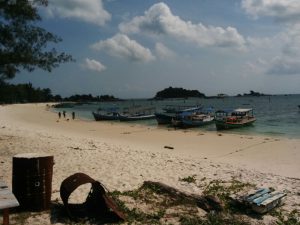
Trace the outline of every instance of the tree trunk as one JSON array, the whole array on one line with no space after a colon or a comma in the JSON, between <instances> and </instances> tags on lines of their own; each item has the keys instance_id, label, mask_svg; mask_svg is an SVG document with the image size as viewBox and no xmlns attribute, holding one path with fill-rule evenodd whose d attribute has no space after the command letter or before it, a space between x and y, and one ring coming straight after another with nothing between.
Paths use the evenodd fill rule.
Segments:
<instances>
[{"instance_id":1,"label":"tree trunk","mask_svg":"<svg viewBox=\"0 0 300 225\"><path fill-rule=\"evenodd\" d=\"M222 201L216 196L207 195L207 196L188 193L184 192L172 187L160 182L146 181L145 180L143 186L151 186L156 189L159 189L159 191L167 194L173 197L177 198L181 198L186 200L191 201L196 203L198 207L206 211L206 212L215 211L221 211L224 209L224 205Z\"/></svg>"}]
</instances>

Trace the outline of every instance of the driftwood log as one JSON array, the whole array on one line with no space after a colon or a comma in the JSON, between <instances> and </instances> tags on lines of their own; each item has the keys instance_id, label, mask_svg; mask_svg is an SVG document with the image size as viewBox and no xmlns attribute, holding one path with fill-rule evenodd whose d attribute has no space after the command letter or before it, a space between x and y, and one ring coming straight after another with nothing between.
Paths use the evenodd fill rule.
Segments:
<instances>
[{"instance_id":1,"label":"driftwood log","mask_svg":"<svg viewBox=\"0 0 300 225\"><path fill-rule=\"evenodd\" d=\"M199 208L203 209L207 212L213 211L217 211L219 212L223 210L224 209L224 205L222 201L216 196L206 195L207 196L194 194L184 192L172 187L160 182L146 181L144 181L143 186L153 187L154 189L158 190L163 193L167 194L175 198L180 198L184 199L188 201L195 202Z\"/></svg>"}]
</instances>

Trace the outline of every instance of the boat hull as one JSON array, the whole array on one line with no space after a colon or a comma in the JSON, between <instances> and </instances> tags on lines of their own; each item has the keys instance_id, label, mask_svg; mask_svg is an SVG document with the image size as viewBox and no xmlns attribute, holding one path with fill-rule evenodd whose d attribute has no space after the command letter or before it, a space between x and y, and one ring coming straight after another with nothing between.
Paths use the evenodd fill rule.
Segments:
<instances>
[{"instance_id":1,"label":"boat hull","mask_svg":"<svg viewBox=\"0 0 300 225\"><path fill-rule=\"evenodd\" d=\"M160 124L170 124L172 123L172 119L175 118L175 115L170 115L163 113L156 113L154 114L156 119L159 125Z\"/></svg>"},{"instance_id":2,"label":"boat hull","mask_svg":"<svg viewBox=\"0 0 300 225\"><path fill-rule=\"evenodd\" d=\"M246 121L240 122L231 122L225 121L215 120L215 123L217 130L231 129L240 128L248 126L253 125L253 123L257 120L255 119L251 119Z\"/></svg>"},{"instance_id":3,"label":"boat hull","mask_svg":"<svg viewBox=\"0 0 300 225\"><path fill-rule=\"evenodd\" d=\"M212 119L204 121L196 121L183 119L182 122L182 126L186 128L199 127L214 123L214 119L212 117Z\"/></svg>"},{"instance_id":4,"label":"boat hull","mask_svg":"<svg viewBox=\"0 0 300 225\"><path fill-rule=\"evenodd\" d=\"M134 121L147 120L154 119L155 117L155 115L154 114L149 114L151 115L134 116L129 116L119 115L119 120L122 121Z\"/></svg>"},{"instance_id":5,"label":"boat hull","mask_svg":"<svg viewBox=\"0 0 300 225\"><path fill-rule=\"evenodd\" d=\"M119 120L119 115L115 114L117 115L106 115L93 112L92 113L93 115L95 120L98 121L113 120Z\"/></svg>"}]
</instances>

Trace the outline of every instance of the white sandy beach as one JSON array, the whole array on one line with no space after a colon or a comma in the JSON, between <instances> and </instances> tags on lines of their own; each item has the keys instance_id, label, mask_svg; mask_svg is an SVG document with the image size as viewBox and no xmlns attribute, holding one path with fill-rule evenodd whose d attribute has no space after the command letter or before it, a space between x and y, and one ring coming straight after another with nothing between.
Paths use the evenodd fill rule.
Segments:
<instances>
[{"instance_id":1,"label":"white sandy beach","mask_svg":"<svg viewBox=\"0 0 300 225\"><path fill-rule=\"evenodd\" d=\"M6 181L11 188L12 177L12 157L18 153L39 152L53 155L55 161L52 188L52 200L60 199L59 190L61 182L69 176L77 172L82 172L102 182L110 190L130 190L138 187L146 180L159 181L185 191L198 194L202 193L201 185L189 184L179 181L180 178L195 175L198 183L205 177L206 182L216 179L225 180L237 179L244 182L249 182L261 187L272 187L280 191L284 190L288 192L288 197L283 209L290 211L294 209L300 210L300 139L290 139L278 137L235 135L218 132L205 132L169 129L162 127L151 127L120 123L85 121L77 119L72 121L70 114L66 117L70 120L58 119L58 115L46 109L46 104L0 105L0 178ZM42 214L27 224L51 224L48 214ZM163 148L169 145L175 149Z\"/></svg>"}]
</instances>

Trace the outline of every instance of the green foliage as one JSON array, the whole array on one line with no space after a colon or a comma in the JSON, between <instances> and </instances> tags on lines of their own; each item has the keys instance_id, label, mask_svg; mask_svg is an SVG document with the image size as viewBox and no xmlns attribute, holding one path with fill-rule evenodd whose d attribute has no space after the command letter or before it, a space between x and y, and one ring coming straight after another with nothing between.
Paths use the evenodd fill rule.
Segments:
<instances>
[{"instance_id":1,"label":"green foliage","mask_svg":"<svg viewBox=\"0 0 300 225\"><path fill-rule=\"evenodd\" d=\"M292 211L286 215L282 214L284 213L280 211L274 211L273 214L278 219L276 223L278 225L300 225L300 213L296 210L294 210Z\"/></svg>"},{"instance_id":2,"label":"green foliage","mask_svg":"<svg viewBox=\"0 0 300 225\"><path fill-rule=\"evenodd\" d=\"M158 92L157 92L155 97L156 99L165 98L182 98L195 97L204 98L205 96L205 95L197 90L188 90L181 88L176 88L170 87Z\"/></svg>"},{"instance_id":3,"label":"green foliage","mask_svg":"<svg viewBox=\"0 0 300 225\"><path fill-rule=\"evenodd\" d=\"M194 224L201 225L206 225L207 223L207 221L202 218L198 217L186 216L181 216L179 222L180 220L181 225L196 225Z\"/></svg>"},{"instance_id":4,"label":"green foliage","mask_svg":"<svg viewBox=\"0 0 300 225\"><path fill-rule=\"evenodd\" d=\"M48 45L51 43L55 44L61 41L61 38L36 25L37 20L38 21L42 19L38 13L37 6L39 4L43 6L47 5L47 0L36 0L32 1L28 0L1 0L0 3L0 50L0 80L11 79L18 73L20 68L24 69L30 72L37 68L40 68L50 72L53 68L58 67L60 63L71 61L73 60L70 55L63 53L58 53L55 48L52 48Z\"/></svg>"},{"instance_id":5,"label":"green foliage","mask_svg":"<svg viewBox=\"0 0 300 225\"><path fill-rule=\"evenodd\" d=\"M96 101L107 102L120 101L120 99L116 98L113 96L108 95L94 96L90 94L85 94L81 95L75 94L77 95L73 95L64 99L66 101L79 102L83 102Z\"/></svg>"},{"instance_id":6,"label":"green foliage","mask_svg":"<svg viewBox=\"0 0 300 225\"><path fill-rule=\"evenodd\" d=\"M62 101L82 102L101 101L114 101L121 100L108 95L100 96L95 97L90 94L84 95L74 95L63 99L60 95L53 96L50 89L48 88L43 89L39 88L34 88L31 83L25 84L19 84L15 85L13 84L9 84L5 82L0 80L0 103L19 103L42 102L49 102L53 101L57 102Z\"/></svg>"},{"instance_id":7,"label":"green foliage","mask_svg":"<svg viewBox=\"0 0 300 225\"><path fill-rule=\"evenodd\" d=\"M228 200L229 196L232 194L242 190L246 187L255 187L251 184L247 183L243 183L237 180L233 180L230 182L226 182L219 180L213 180L208 184L203 193L206 195L212 195L217 196L221 199L225 201Z\"/></svg>"},{"instance_id":8,"label":"green foliage","mask_svg":"<svg viewBox=\"0 0 300 225\"><path fill-rule=\"evenodd\" d=\"M154 183L145 183L139 188L134 190L122 192L116 191L111 194L121 209L126 214L128 218L126 222L129 224L168 224L168 219L172 218L172 221L178 221L178 223L185 225L225 225L229 224L234 225L251 225L249 218L243 216L235 213L237 211L230 208L220 213L215 213L211 212L201 217L199 216L197 203L182 197L181 195L175 196L167 192L158 185ZM236 180L233 180L228 182L213 180L215 181L210 182L205 189L205 194L210 194L224 197L225 201L229 201L228 197L231 193L235 193L240 190L251 185L247 183L246 184ZM181 179L190 181L195 179L195 176L191 176ZM147 206L147 210L143 210L141 205ZM120 198L124 199L121 202ZM130 199L126 199L127 196Z\"/></svg>"},{"instance_id":9,"label":"green foliage","mask_svg":"<svg viewBox=\"0 0 300 225\"><path fill-rule=\"evenodd\" d=\"M248 222L242 218L237 216L228 215L213 213L208 213L206 217L204 218L197 217L185 216L180 217L180 219L181 225L196 225L194 224L201 225L245 225L249 225L252 223Z\"/></svg>"},{"instance_id":10,"label":"green foliage","mask_svg":"<svg viewBox=\"0 0 300 225\"><path fill-rule=\"evenodd\" d=\"M195 179L196 175L191 175L193 176L189 176L184 178L180 178L179 180L184 182L191 183L196 183L196 177Z\"/></svg>"},{"instance_id":11,"label":"green foliage","mask_svg":"<svg viewBox=\"0 0 300 225\"><path fill-rule=\"evenodd\" d=\"M0 82L0 103L17 103L38 102L61 101L61 97L59 95L55 96L51 95L51 91L49 88L43 89L38 88L34 88L31 83L25 84L21 84L15 85L11 84L7 84L3 82Z\"/></svg>"}]
</instances>

